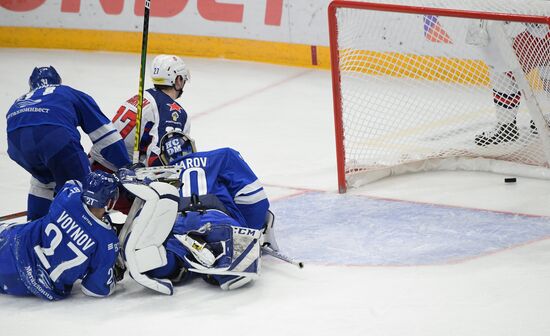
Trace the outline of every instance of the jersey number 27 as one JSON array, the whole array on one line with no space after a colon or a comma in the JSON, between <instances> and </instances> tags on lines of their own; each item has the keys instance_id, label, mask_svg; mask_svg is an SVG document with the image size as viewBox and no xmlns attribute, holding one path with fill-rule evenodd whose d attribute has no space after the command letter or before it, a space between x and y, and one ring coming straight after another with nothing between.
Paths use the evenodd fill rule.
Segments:
<instances>
[{"instance_id":1,"label":"jersey number 27","mask_svg":"<svg viewBox=\"0 0 550 336\"><path fill-rule=\"evenodd\" d=\"M53 234L51 241L50 246L46 248L36 245L34 249L43 266L48 270L51 280L55 282L61 275L64 271L77 266L85 262L88 258L78 247L71 242L67 242L67 246L75 253L75 258L63 262L58 265L52 270L50 270L52 267L47 258L49 256L53 256L56 250L62 241L63 235L60 229L52 223L51 223L46 226L45 232L48 237Z\"/></svg>"}]
</instances>

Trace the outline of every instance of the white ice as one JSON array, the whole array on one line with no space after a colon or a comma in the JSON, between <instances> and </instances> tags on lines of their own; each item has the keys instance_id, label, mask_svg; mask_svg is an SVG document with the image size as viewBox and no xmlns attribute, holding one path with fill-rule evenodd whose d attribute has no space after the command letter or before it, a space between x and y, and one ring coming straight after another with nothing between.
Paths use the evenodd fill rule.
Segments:
<instances>
[{"instance_id":1,"label":"white ice","mask_svg":"<svg viewBox=\"0 0 550 336\"><path fill-rule=\"evenodd\" d=\"M156 294L127 279L120 283L115 296L105 299L86 298L76 286L70 299L53 303L34 298L0 297L0 335L186 335L190 334L259 335L397 335L417 336L436 335L550 335L550 240L543 238L457 262L419 266L346 266L336 263L311 262L302 270L268 257L264 258L262 277L250 286L231 292L224 292L201 281L178 287L173 297ZM330 74L326 71L215 59L185 58L193 76L181 100L191 118L193 135L202 150L228 146L238 149L267 187L268 195L273 202L308 191L318 191L337 196L336 170ZM550 216L550 182L521 178L513 185L503 184L503 176L484 173L458 172L434 172L387 178L362 188L350 191L350 195L365 195L373 199L389 199L540 216ZM65 83L93 95L107 115L112 116L122 101L138 91L139 55L46 50L0 49L1 78L0 83L0 110L6 112L13 101L27 90L27 78L35 65L55 65ZM5 119L0 117L0 175L2 214L25 210L29 176L6 155ZM353 242L354 232L343 229L331 238L343 246ZM331 219L331 210L309 203L309 211L315 210ZM279 218L283 222L292 222L292 218ZM303 240L304 249L313 242Z\"/></svg>"}]
</instances>

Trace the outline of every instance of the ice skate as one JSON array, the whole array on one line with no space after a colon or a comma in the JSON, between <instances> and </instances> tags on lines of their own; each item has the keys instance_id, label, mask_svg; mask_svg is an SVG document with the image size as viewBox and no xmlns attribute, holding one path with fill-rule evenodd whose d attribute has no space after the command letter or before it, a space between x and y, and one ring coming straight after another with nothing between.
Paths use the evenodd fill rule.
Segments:
<instances>
[{"instance_id":1,"label":"ice skate","mask_svg":"<svg viewBox=\"0 0 550 336\"><path fill-rule=\"evenodd\" d=\"M476 145L481 146L493 145L498 144L505 142L512 142L517 140L519 136L518 128L515 119L512 123L504 124L498 124L496 128L491 131L482 133L476 136L475 141Z\"/></svg>"}]
</instances>

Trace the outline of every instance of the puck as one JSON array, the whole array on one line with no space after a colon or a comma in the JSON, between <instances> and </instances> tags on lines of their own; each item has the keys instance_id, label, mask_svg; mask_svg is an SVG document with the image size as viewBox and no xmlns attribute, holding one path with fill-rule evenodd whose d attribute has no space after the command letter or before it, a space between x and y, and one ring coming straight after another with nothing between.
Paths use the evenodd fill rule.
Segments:
<instances>
[{"instance_id":1,"label":"puck","mask_svg":"<svg viewBox=\"0 0 550 336\"><path fill-rule=\"evenodd\" d=\"M514 183L518 180L514 177L508 177L510 178L505 178L504 181L506 183Z\"/></svg>"}]
</instances>

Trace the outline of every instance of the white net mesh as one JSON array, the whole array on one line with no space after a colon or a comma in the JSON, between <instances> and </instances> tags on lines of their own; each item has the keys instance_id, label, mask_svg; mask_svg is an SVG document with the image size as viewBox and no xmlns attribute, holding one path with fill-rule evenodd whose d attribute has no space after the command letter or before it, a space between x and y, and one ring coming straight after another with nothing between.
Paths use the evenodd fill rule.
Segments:
<instances>
[{"instance_id":1,"label":"white net mesh","mask_svg":"<svg viewBox=\"0 0 550 336\"><path fill-rule=\"evenodd\" d=\"M509 22L431 15L424 12L414 14L346 8L337 8L336 13L340 84L345 161L344 168L348 184L359 184L403 170L408 171L425 170L428 160L430 168L488 170L540 177L550 176L548 162L546 112L550 112L550 100L545 88L546 83L550 84L550 36L546 25L528 23L530 19L526 17L524 22ZM497 1L425 2L420 0L390 1L384 3L402 4L426 7L482 11L491 13L528 14L539 17L550 16L550 2L534 1ZM475 159L466 164L463 159Z\"/></svg>"}]
</instances>

